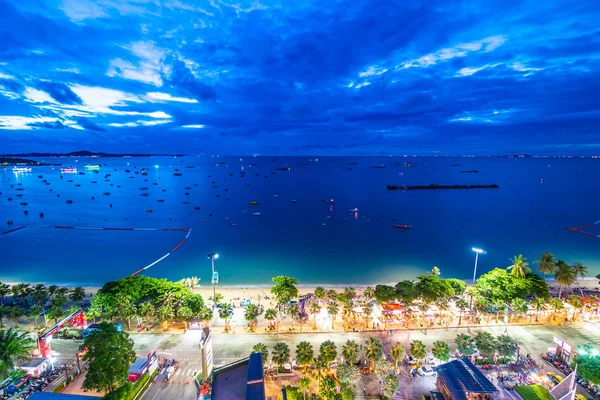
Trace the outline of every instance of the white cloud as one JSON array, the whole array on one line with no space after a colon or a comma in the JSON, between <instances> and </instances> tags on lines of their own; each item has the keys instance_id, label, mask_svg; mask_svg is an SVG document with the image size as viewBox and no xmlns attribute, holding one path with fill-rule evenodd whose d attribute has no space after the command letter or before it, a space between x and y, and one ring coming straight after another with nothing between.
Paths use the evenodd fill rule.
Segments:
<instances>
[{"instance_id":1,"label":"white cloud","mask_svg":"<svg viewBox=\"0 0 600 400\"><path fill-rule=\"evenodd\" d=\"M115 127L134 127L138 126L136 122L129 122L125 123L111 123L107 124L108 126Z\"/></svg>"},{"instance_id":2,"label":"white cloud","mask_svg":"<svg viewBox=\"0 0 600 400\"><path fill-rule=\"evenodd\" d=\"M194 124L190 125L183 125L182 128L196 129L200 129L205 128L205 125L197 124Z\"/></svg>"},{"instance_id":3,"label":"white cloud","mask_svg":"<svg viewBox=\"0 0 600 400\"><path fill-rule=\"evenodd\" d=\"M6 90L4 90L0 89L0 95L2 95L12 100L19 99L21 96L13 92ZM0 84L0 88L3 88L2 84L1 86Z\"/></svg>"},{"instance_id":4,"label":"white cloud","mask_svg":"<svg viewBox=\"0 0 600 400\"><path fill-rule=\"evenodd\" d=\"M369 86L370 84L370 82L366 81L367 82L363 82L354 86L355 89L358 89L365 86Z\"/></svg>"},{"instance_id":5,"label":"white cloud","mask_svg":"<svg viewBox=\"0 0 600 400\"><path fill-rule=\"evenodd\" d=\"M375 65L371 65L373 66L370 66L364 71L360 73L359 74L360 77L364 77L381 75L382 74L388 71L388 69L387 68L379 67Z\"/></svg>"},{"instance_id":6,"label":"white cloud","mask_svg":"<svg viewBox=\"0 0 600 400\"><path fill-rule=\"evenodd\" d=\"M461 77L470 76L480 71L488 68L492 68L497 66L501 64L487 64L480 67L471 68L467 67L461 69L454 75Z\"/></svg>"},{"instance_id":7,"label":"white cloud","mask_svg":"<svg viewBox=\"0 0 600 400\"><path fill-rule=\"evenodd\" d=\"M477 123L482 123L499 124L507 121L511 118L512 114L518 113L520 111L516 109L495 109L490 111L464 112L448 120L450 122L467 122L476 124Z\"/></svg>"},{"instance_id":8,"label":"white cloud","mask_svg":"<svg viewBox=\"0 0 600 400\"><path fill-rule=\"evenodd\" d=\"M80 70L77 68L55 68L55 71L60 72L72 73L76 74L80 74Z\"/></svg>"},{"instance_id":9,"label":"white cloud","mask_svg":"<svg viewBox=\"0 0 600 400\"><path fill-rule=\"evenodd\" d=\"M155 120L151 121L147 120L138 120L134 122L118 123L111 123L107 124L108 126L115 127L129 127L148 126L152 126L170 123L173 121L169 119L167 120Z\"/></svg>"},{"instance_id":10,"label":"white cloud","mask_svg":"<svg viewBox=\"0 0 600 400\"><path fill-rule=\"evenodd\" d=\"M138 58L138 62L136 63L118 58L111 60L109 64L109 68L106 74L111 77L119 77L143 82L153 84L157 86L162 86L161 71L161 60L165 55L165 51L156 47L152 41L141 41L132 43L124 48L130 51L134 56Z\"/></svg>"},{"instance_id":11,"label":"white cloud","mask_svg":"<svg viewBox=\"0 0 600 400\"><path fill-rule=\"evenodd\" d=\"M520 72L535 71L539 71L545 69L543 68L537 68L527 67L523 64L519 62L516 62L509 66L512 68L512 69Z\"/></svg>"},{"instance_id":12,"label":"white cloud","mask_svg":"<svg viewBox=\"0 0 600 400\"><path fill-rule=\"evenodd\" d=\"M60 7L70 20L74 22L79 22L86 19L94 19L108 16L103 7L90 0L63 0Z\"/></svg>"},{"instance_id":13,"label":"white cloud","mask_svg":"<svg viewBox=\"0 0 600 400\"><path fill-rule=\"evenodd\" d=\"M46 92L38 90L34 88L30 87L26 87L25 91L23 94L27 101L35 103L43 103L45 102L52 103L56 102Z\"/></svg>"},{"instance_id":14,"label":"white cloud","mask_svg":"<svg viewBox=\"0 0 600 400\"><path fill-rule=\"evenodd\" d=\"M150 92L145 95L144 99L150 102L161 102L170 101L174 102L193 103L199 102L195 99L179 97L174 97L167 93L155 92Z\"/></svg>"},{"instance_id":15,"label":"white cloud","mask_svg":"<svg viewBox=\"0 0 600 400\"><path fill-rule=\"evenodd\" d=\"M8 75L1 72L0 73L0 79L15 79L14 76Z\"/></svg>"},{"instance_id":16,"label":"white cloud","mask_svg":"<svg viewBox=\"0 0 600 400\"><path fill-rule=\"evenodd\" d=\"M502 35L495 36L492 36L473 42L458 44L450 48L444 48L434 53L431 53L421 57L403 62L395 68L402 69L416 67L428 67L436 64L440 61L448 60L459 57L465 57L471 52L483 51L488 52L493 50L505 43L506 37Z\"/></svg>"},{"instance_id":17,"label":"white cloud","mask_svg":"<svg viewBox=\"0 0 600 400\"><path fill-rule=\"evenodd\" d=\"M56 122L59 120L57 118L47 117L34 117L12 116L0 116L0 129L11 130L30 130L36 127L28 125L33 123Z\"/></svg>"}]
</instances>

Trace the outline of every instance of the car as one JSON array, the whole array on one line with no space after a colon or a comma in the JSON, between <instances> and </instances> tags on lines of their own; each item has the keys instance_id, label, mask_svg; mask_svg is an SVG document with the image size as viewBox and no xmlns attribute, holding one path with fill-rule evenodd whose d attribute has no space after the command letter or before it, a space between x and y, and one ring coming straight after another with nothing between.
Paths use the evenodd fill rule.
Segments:
<instances>
[{"instance_id":1,"label":"car","mask_svg":"<svg viewBox=\"0 0 600 400\"><path fill-rule=\"evenodd\" d=\"M417 369L417 373L421 376L432 376L436 377L438 375L437 374L431 366L424 366Z\"/></svg>"},{"instance_id":2,"label":"car","mask_svg":"<svg viewBox=\"0 0 600 400\"><path fill-rule=\"evenodd\" d=\"M406 356L406 360L408 364L418 364L418 361L411 356L412 355L407 354Z\"/></svg>"}]
</instances>

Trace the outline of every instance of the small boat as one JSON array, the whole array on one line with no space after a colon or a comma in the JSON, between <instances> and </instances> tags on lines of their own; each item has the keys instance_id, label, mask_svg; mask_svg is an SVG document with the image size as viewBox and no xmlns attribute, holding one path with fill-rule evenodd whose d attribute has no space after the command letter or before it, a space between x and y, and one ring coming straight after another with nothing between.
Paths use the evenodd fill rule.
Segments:
<instances>
[{"instance_id":1,"label":"small boat","mask_svg":"<svg viewBox=\"0 0 600 400\"><path fill-rule=\"evenodd\" d=\"M42 212L40 212L39 215L40 218L43 218L44 217L44 213Z\"/></svg>"},{"instance_id":2,"label":"small boat","mask_svg":"<svg viewBox=\"0 0 600 400\"><path fill-rule=\"evenodd\" d=\"M101 165L99 164L88 164L83 167L87 170L93 170L95 171L100 169L101 167Z\"/></svg>"},{"instance_id":3,"label":"small boat","mask_svg":"<svg viewBox=\"0 0 600 400\"><path fill-rule=\"evenodd\" d=\"M189 201L183 201L183 204L189 204Z\"/></svg>"},{"instance_id":4,"label":"small boat","mask_svg":"<svg viewBox=\"0 0 600 400\"><path fill-rule=\"evenodd\" d=\"M382 169L386 168L385 165L381 164L383 165L379 165L371 166L371 168Z\"/></svg>"},{"instance_id":5,"label":"small boat","mask_svg":"<svg viewBox=\"0 0 600 400\"><path fill-rule=\"evenodd\" d=\"M297 200L291 200L292 203L297 203Z\"/></svg>"},{"instance_id":6,"label":"small boat","mask_svg":"<svg viewBox=\"0 0 600 400\"><path fill-rule=\"evenodd\" d=\"M72 204L74 202L71 200L66 200L67 205L68 204Z\"/></svg>"},{"instance_id":7,"label":"small boat","mask_svg":"<svg viewBox=\"0 0 600 400\"><path fill-rule=\"evenodd\" d=\"M394 228L399 229L409 229L412 227L409 225L405 225L397 224L393 224Z\"/></svg>"},{"instance_id":8,"label":"small boat","mask_svg":"<svg viewBox=\"0 0 600 400\"><path fill-rule=\"evenodd\" d=\"M139 190L148 190L148 188L146 187L140 187Z\"/></svg>"},{"instance_id":9,"label":"small boat","mask_svg":"<svg viewBox=\"0 0 600 400\"><path fill-rule=\"evenodd\" d=\"M253 205L257 205L260 203L257 201L250 201L249 204Z\"/></svg>"},{"instance_id":10,"label":"small boat","mask_svg":"<svg viewBox=\"0 0 600 400\"><path fill-rule=\"evenodd\" d=\"M131 171L128 169L125 170L126 173L130 173Z\"/></svg>"},{"instance_id":11,"label":"small boat","mask_svg":"<svg viewBox=\"0 0 600 400\"><path fill-rule=\"evenodd\" d=\"M96 181L91 181L92 184L96 184L98 182Z\"/></svg>"},{"instance_id":12,"label":"small boat","mask_svg":"<svg viewBox=\"0 0 600 400\"><path fill-rule=\"evenodd\" d=\"M279 196L280 195L276 194L272 196L275 198L278 198Z\"/></svg>"},{"instance_id":13,"label":"small boat","mask_svg":"<svg viewBox=\"0 0 600 400\"><path fill-rule=\"evenodd\" d=\"M259 212L254 212L256 213L252 213L252 216L259 216L263 215Z\"/></svg>"},{"instance_id":14,"label":"small boat","mask_svg":"<svg viewBox=\"0 0 600 400\"><path fill-rule=\"evenodd\" d=\"M12 225L14 222L12 220L8 220L7 223L8 225Z\"/></svg>"},{"instance_id":15,"label":"small boat","mask_svg":"<svg viewBox=\"0 0 600 400\"><path fill-rule=\"evenodd\" d=\"M175 173L172 175L177 176L182 176L182 174L180 173Z\"/></svg>"},{"instance_id":16,"label":"small boat","mask_svg":"<svg viewBox=\"0 0 600 400\"><path fill-rule=\"evenodd\" d=\"M145 197L150 195L148 194L150 193L144 192L146 193L141 193L141 196L145 196Z\"/></svg>"},{"instance_id":17,"label":"small boat","mask_svg":"<svg viewBox=\"0 0 600 400\"><path fill-rule=\"evenodd\" d=\"M149 213L153 212L153 210L151 209L147 209L148 214Z\"/></svg>"},{"instance_id":18,"label":"small boat","mask_svg":"<svg viewBox=\"0 0 600 400\"><path fill-rule=\"evenodd\" d=\"M24 215L28 215L28 210L24 210Z\"/></svg>"},{"instance_id":19,"label":"small boat","mask_svg":"<svg viewBox=\"0 0 600 400\"><path fill-rule=\"evenodd\" d=\"M70 167L60 168L60 172L63 173L77 173L77 169L75 167L69 166Z\"/></svg>"},{"instance_id":20,"label":"small boat","mask_svg":"<svg viewBox=\"0 0 600 400\"><path fill-rule=\"evenodd\" d=\"M197 206L193 208L196 210L200 210L200 206Z\"/></svg>"},{"instance_id":21,"label":"small boat","mask_svg":"<svg viewBox=\"0 0 600 400\"><path fill-rule=\"evenodd\" d=\"M281 167L283 168L275 168L275 170L286 171L291 171L291 168L287 167L288 168L284 167Z\"/></svg>"},{"instance_id":22,"label":"small boat","mask_svg":"<svg viewBox=\"0 0 600 400\"><path fill-rule=\"evenodd\" d=\"M31 172L32 170L32 168L28 167L21 167L15 166L12 168L12 172L16 173L25 172Z\"/></svg>"},{"instance_id":23,"label":"small boat","mask_svg":"<svg viewBox=\"0 0 600 400\"><path fill-rule=\"evenodd\" d=\"M358 212L358 208L352 208L354 209L350 209L349 212L353 213Z\"/></svg>"},{"instance_id":24,"label":"small boat","mask_svg":"<svg viewBox=\"0 0 600 400\"><path fill-rule=\"evenodd\" d=\"M104 192L103 195L108 196L110 195L110 192Z\"/></svg>"},{"instance_id":25,"label":"small boat","mask_svg":"<svg viewBox=\"0 0 600 400\"><path fill-rule=\"evenodd\" d=\"M148 175L148 169L146 168L142 168L140 172L141 172L141 175Z\"/></svg>"},{"instance_id":26,"label":"small boat","mask_svg":"<svg viewBox=\"0 0 600 400\"><path fill-rule=\"evenodd\" d=\"M234 223L229 223L228 225L233 227L238 226Z\"/></svg>"},{"instance_id":27,"label":"small boat","mask_svg":"<svg viewBox=\"0 0 600 400\"><path fill-rule=\"evenodd\" d=\"M85 175L85 173L84 172L80 172L77 174L81 175Z\"/></svg>"},{"instance_id":28,"label":"small boat","mask_svg":"<svg viewBox=\"0 0 600 400\"><path fill-rule=\"evenodd\" d=\"M25 206L29 204L26 202L21 202L20 205Z\"/></svg>"},{"instance_id":29,"label":"small boat","mask_svg":"<svg viewBox=\"0 0 600 400\"><path fill-rule=\"evenodd\" d=\"M81 187L81 184L76 184L75 187Z\"/></svg>"},{"instance_id":30,"label":"small boat","mask_svg":"<svg viewBox=\"0 0 600 400\"><path fill-rule=\"evenodd\" d=\"M161 203L165 201L164 199L156 199L158 200L156 201Z\"/></svg>"}]
</instances>

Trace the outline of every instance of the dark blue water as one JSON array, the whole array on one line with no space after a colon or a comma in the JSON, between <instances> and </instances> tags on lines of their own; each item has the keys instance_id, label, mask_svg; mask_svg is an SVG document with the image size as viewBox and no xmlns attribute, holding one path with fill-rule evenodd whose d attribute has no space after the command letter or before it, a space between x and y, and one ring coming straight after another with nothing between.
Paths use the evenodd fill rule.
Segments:
<instances>
[{"instance_id":1,"label":"dark blue water","mask_svg":"<svg viewBox=\"0 0 600 400\"><path fill-rule=\"evenodd\" d=\"M179 250L147 271L149 275L174 279L197 275L206 284L210 278L209 252L218 252L217 268L223 285L268 283L273 275L285 274L297 277L301 283L358 283L393 282L439 266L443 275L471 279L475 245L488 251L480 258L479 271L483 272L497 266L506 268L512 255L522 253L532 262L542 251L550 251L570 262L583 262L594 276L600 272L600 239L570 232L564 228L600 220L600 159L372 158L241 157L189 157L185 158L133 158L78 160L60 159L66 165L76 165L82 172L84 163L103 163L100 173L87 172L83 175L61 175L58 168L35 167L32 173L15 175L11 170L0 170L0 231L23 225L36 224L105 227L192 227L191 237ZM0 236L0 280L100 283L127 275L166 254L186 235L181 232L138 232L82 231L35 228ZM500 184L500 189L488 190L386 191L386 184L431 184ZM410 230L392 228L394 223L412 225ZM149 197L141 197L139 187L148 187ZM395 166L395 162L411 162L413 167ZM133 174L146 166L150 175ZM465 174L460 170L478 170L479 174ZM176 167L184 176L172 176ZM385 163L386 169L369 168ZM290 166L290 172L274 169ZM334 203L325 203L323 199L334 199Z\"/></svg>"}]
</instances>

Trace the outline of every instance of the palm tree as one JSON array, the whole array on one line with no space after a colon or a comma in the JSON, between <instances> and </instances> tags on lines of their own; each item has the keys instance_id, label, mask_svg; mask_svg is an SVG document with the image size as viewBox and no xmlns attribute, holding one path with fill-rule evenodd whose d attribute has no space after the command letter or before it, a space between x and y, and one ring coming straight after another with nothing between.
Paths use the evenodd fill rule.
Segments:
<instances>
[{"instance_id":1,"label":"palm tree","mask_svg":"<svg viewBox=\"0 0 600 400\"><path fill-rule=\"evenodd\" d=\"M37 324L40 314L43 313L44 309L40 306L36 305L30 307L27 313L27 316L33 319L34 323L34 325L37 329Z\"/></svg>"},{"instance_id":2,"label":"palm tree","mask_svg":"<svg viewBox=\"0 0 600 400\"><path fill-rule=\"evenodd\" d=\"M366 341L366 345L364 353L366 358L371 362L371 370L374 370L375 362L380 361L383 357L383 346L382 342L378 339L370 338Z\"/></svg>"},{"instance_id":3,"label":"palm tree","mask_svg":"<svg viewBox=\"0 0 600 400\"><path fill-rule=\"evenodd\" d=\"M314 296L319 300L321 300L325 298L326 294L325 290L323 287L317 286L314 291Z\"/></svg>"},{"instance_id":4,"label":"palm tree","mask_svg":"<svg viewBox=\"0 0 600 400\"><path fill-rule=\"evenodd\" d=\"M332 321L332 330L334 326L334 322L339 312L339 306L338 304L335 300L330 302L327 306L327 310L331 317Z\"/></svg>"},{"instance_id":5,"label":"palm tree","mask_svg":"<svg viewBox=\"0 0 600 400\"><path fill-rule=\"evenodd\" d=\"M267 363L269 354L269 351L266 345L262 343L256 343L252 348L252 353L260 353L261 355L263 365Z\"/></svg>"},{"instance_id":6,"label":"palm tree","mask_svg":"<svg viewBox=\"0 0 600 400\"><path fill-rule=\"evenodd\" d=\"M403 345L399 343L396 344L396 345L390 348L390 354L391 358L395 361L395 366L397 372L398 370L398 363L404 358L405 354L405 349Z\"/></svg>"},{"instance_id":7,"label":"palm tree","mask_svg":"<svg viewBox=\"0 0 600 400\"><path fill-rule=\"evenodd\" d=\"M533 304L536 310L536 322L540 321L539 320L539 312L543 309L544 305L544 300L539 298L540 297L536 297L533 301Z\"/></svg>"},{"instance_id":8,"label":"palm tree","mask_svg":"<svg viewBox=\"0 0 600 400\"><path fill-rule=\"evenodd\" d=\"M331 289L327 291L327 295L325 296L329 299L328 300L332 301L336 299L337 299L337 292L333 289Z\"/></svg>"},{"instance_id":9,"label":"palm tree","mask_svg":"<svg viewBox=\"0 0 600 400\"><path fill-rule=\"evenodd\" d=\"M9 308L8 318L14 320L16 326L18 325L18 321L23 315L24 317L24 312L22 308L15 306Z\"/></svg>"},{"instance_id":10,"label":"palm tree","mask_svg":"<svg viewBox=\"0 0 600 400\"><path fill-rule=\"evenodd\" d=\"M350 303L344 303L343 306L342 312L343 318L347 321L348 321L353 318L355 318L355 313L353 305Z\"/></svg>"},{"instance_id":11,"label":"palm tree","mask_svg":"<svg viewBox=\"0 0 600 400\"><path fill-rule=\"evenodd\" d=\"M471 356L474 352L474 339L469 335L460 333L455 339L455 342L458 352L466 356Z\"/></svg>"},{"instance_id":12,"label":"palm tree","mask_svg":"<svg viewBox=\"0 0 600 400\"><path fill-rule=\"evenodd\" d=\"M554 273L556 267L555 263L557 263L553 254L549 252L545 252L541 254L539 259L533 263L538 263L537 271L543 273L544 277L544 280L546 280L546 275Z\"/></svg>"},{"instance_id":13,"label":"palm tree","mask_svg":"<svg viewBox=\"0 0 600 400\"><path fill-rule=\"evenodd\" d=\"M356 290L352 287L345 287L343 292L346 298L350 301L352 301L356 296Z\"/></svg>"},{"instance_id":14,"label":"palm tree","mask_svg":"<svg viewBox=\"0 0 600 400\"><path fill-rule=\"evenodd\" d=\"M351 364L356 364L360 360L359 345L353 340L348 340L342 347L342 355L346 363Z\"/></svg>"},{"instance_id":15,"label":"palm tree","mask_svg":"<svg viewBox=\"0 0 600 400\"><path fill-rule=\"evenodd\" d=\"M334 362L337 357L337 348L334 342L333 342L329 340L322 343L319 350L319 357L321 357L329 366L329 363Z\"/></svg>"},{"instance_id":16,"label":"palm tree","mask_svg":"<svg viewBox=\"0 0 600 400\"><path fill-rule=\"evenodd\" d=\"M514 257L510 260L512 263L508 268L512 275L519 277L523 277L531 271L529 267L525 257L521 254Z\"/></svg>"},{"instance_id":17,"label":"palm tree","mask_svg":"<svg viewBox=\"0 0 600 400\"><path fill-rule=\"evenodd\" d=\"M496 341L496 349L501 356L507 357L511 357L515 355L516 349L516 341L508 335L499 335Z\"/></svg>"},{"instance_id":18,"label":"palm tree","mask_svg":"<svg viewBox=\"0 0 600 400\"><path fill-rule=\"evenodd\" d=\"M10 307L4 305L0 305L0 327L4 327L3 323L3 319L7 317L9 314Z\"/></svg>"},{"instance_id":19,"label":"palm tree","mask_svg":"<svg viewBox=\"0 0 600 400\"><path fill-rule=\"evenodd\" d=\"M253 304L249 304L246 308L244 316L245 320L249 322L251 331L255 331L254 330L256 324L256 320L259 314L259 310L257 305Z\"/></svg>"},{"instance_id":20,"label":"palm tree","mask_svg":"<svg viewBox=\"0 0 600 400\"><path fill-rule=\"evenodd\" d=\"M469 304L468 303L465 299L461 298L460 299L456 301L456 306L459 310L459 320L458 324L460 327L462 320L463 311L469 308Z\"/></svg>"},{"instance_id":21,"label":"palm tree","mask_svg":"<svg viewBox=\"0 0 600 400\"><path fill-rule=\"evenodd\" d=\"M303 341L296 346L296 358L299 364L303 366L305 374L310 363L311 364L314 357L314 353L312 345L309 342Z\"/></svg>"},{"instance_id":22,"label":"palm tree","mask_svg":"<svg viewBox=\"0 0 600 400\"><path fill-rule=\"evenodd\" d=\"M477 347L480 352L484 354L489 356L493 355L497 347L497 343L495 338L488 332L481 331L476 334L474 339Z\"/></svg>"},{"instance_id":23,"label":"palm tree","mask_svg":"<svg viewBox=\"0 0 600 400\"><path fill-rule=\"evenodd\" d=\"M70 300L77 303L82 302L85 298L86 292L85 294L85 289L82 287L76 287L72 289L71 290L69 296Z\"/></svg>"},{"instance_id":24,"label":"palm tree","mask_svg":"<svg viewBox=\"0 0 600 400\"><path fill-rule=\"evenodd\" d=\"M310 379L306 376L302 378L297 382L298 386L302 393L303 397L303 399L306 399L306 393L309 391L310 387Z\"/></svg>"},{"instance_id":25,"label":"palm tree","mask_svg":"<svg viewBox=\"0 0 600 400\"><path fill-rule=\"evenodd\" d=\"M435 341L433 344L432 352L433 356L439 360L444 362L449 360L450 358L450 349L447 343L443 341Z\"/></svg>"},{"instance_id":26,"label":"palm tree","mask_svg":"<svg viewBox=\"0 0 600 400\"><path fill-rule=\"evenodd\" d=\"M313 315L314 325L313 324L313 329L316 329L316 318L317 314L319 314L321 310L321 307L319 303L315 301L314 301L309 304L309 313Z\"/></svg>"},{"instance_id":27,"label":"palm tree","mask_svg":"<svg viewBox=\"0 0 600 400\"><path fill-rule=\"evenodd\" d=\"M572 267L577 285L580 291L581 297L583 297L583 291L579 283L579 279L578 278L584 279L588 272L587 267L586 267L580 263L574 263Z\"/></svg>"},{"instance_id":28,"label":"palm tree","mask_svg":"<svg viewBox=\"0 0 600 400\"><path fill-rule=\"evenodd\" d=\"M519 315L528 312L529 308L528 302L525 300L521 298L515 298L510 302L510 306L517 315Z\"/></svg>"},{"instance_id":29,"label":"palm tree","mask_svg":"<svg viewBox=\"0 0 600 400\"><path fill-rule=\"evenodd\" d=\"M33 293L32 291L31 297L34 303L41 305L48 299L48 292L44 285L43 284L39 284L34 287Z\"/></svg>"},{"instance_id":30,"label":"palm tree","mask_svg":"<svg viewBox=\"0 0 600 400\"><path fill-rule=\"evenodd\" d=\"M153 317L156 311L154 306L149 302L144 302L140 304L138 312L142 316L149 320L152 316Z\"/></svg>"},{"instance_id":31,"label":"palm tree","mask_svg":"<svg viewBox=\"0 0 600 400\"><path fill-rule=\"evenodd\" d=\"M120 317L126 319L127 321L128 329L132 329L130 328L131 322L131 318L132 318L137 315L138 311L136 305L130 302L127 302L119 306L119 313Z\"/></svg>"},{"instance_id":32,"label":"palm tree","mask_svg":"<svg viewBox=\"0 0 600 400\"><path fill-rule=\"evenodd\" d=\"M410 351L410 355L416 360L421 360L425 358L426 356L426 348L423 342L419 340L414 340L411 344Z\"/></svg>"},{"instance_id":33,"label":"palm tree","mask_svg":"<svg viewBox=\"0 0 600 400\"><path fill-rule=\"evenodd\" d=\"M558 310L562 310L564 309L564 305L563 301L559 298L553 298L550 300L550 304L552 308L553 307L555 316L557 314Z\"/></svg>"},{"instance_id":34,"label":"palm tree","mask_svg":"<svg viewBox=\"0 0 600 400\"><path fill-rule=\"evenodd\" d=\"M368 328L371 317L373 310L372 306L368 305L365 305L363 308L363 313L365 320L366 325L364 325Z\"/></svg>"},{"instance_id":35,"label":"palm tree","mask_svg":"<svg viewBox=\"0 0 600 400\"><path fill-rule=\"evenodd\" d=\"M11 293L11 289L9 285L4 283L1 283L0 281L0 296L2 304L3 305L5 305L5 297Z\"/></svg>"},{"instance_id":36,"label":"palm tree","mask_svg":"<svg viewBox=\"0 0 600 400\"><path fill-rule=\"evenodd\" d=\"M576 280L575 270L568 265L562 260L557 260L556 264L555 279L557 283L558 283L560 287L559 294L559 298L563 297L562 296L563 288L569 288Z\"/></svg>"},{"instance_id":37,"label":"palm tree","mask_svg":"<svg viewBox=\"0 0 600 400\"><path fill-rule=\"evenodd\" d=\"M572 319L576 321L578 314L576 314L576 311L579 311L579 315L584 306L584 304L581 297L580 296L572 295L567 301L574 309Z\"/></svg>"},{"instance_id":38,"label":"palm tree","mask_svg":"<svg viewBox=\"0 0 600 400\"><path fill-rule=\"evenodd\" d=\"M293 304L288 307L288 313L290 314L292 321L292 328L294 325L294 321L298 316L300 312L299 308L297 304Z\"/></svg>"},{"instance_id":39,"label":"palm tree","mask_svg":"<svg viewBox=\"0 0 600 400\"><path fill-rule=\"evenodd\" d=\"M21 361L28 359L32 351L35 347L35 341L25 332L21 332L11 328L6 330L0 330L0 376L5 377L7 373L12 372L14 367L20 365Z\"/></svg>"},{"instance_id":40,"label":"palm tree","mask_svg":"<svg viewBox=\"0 0 600 400\"><path fill-rule=\"evenodd\" d=\"M272 359L278 366L282 366L289 361L290 355L290 351L288 345L284 343L280 342L275 344L273 351Z\"/></svg>"},{"instance_id":41,"label":"palm tree","mask_svg":"<svg viewBox=\"0 0 600 400\"><path fill-rule=\"evenodd\" d=\"M164 304L158 308L156 312L157 316L157 321L162 324L162 323L166 322L171 321L174 319L175 315L173 308L168 305ZM166 326L165 324L165 328L166 330Z\"/></svg>"},{"instance_id":42,"label":"palm tree","mask_svg":"<svg viewBox=\"0 0 600 400\"><path fill-rule=\"evenodd\" d=\"M367 286L364 291L363 294L364 298L370 300L372 300L373 299L375 295L375 291L371 286Z\"/></svg>"},{"instance_id":43,"label":"palm tree","mask_svg":"<svg viewBox=\"0 0 600 400\"><path fill-rule=\"evenodd\" d=\"M227 322L229 318L233 315L234 311L233 306L232 304L222 304L218 309L218 313L220 318L224 319ZM276 314L275 310L272 311Z\"/></svg>"}]
</instances>

